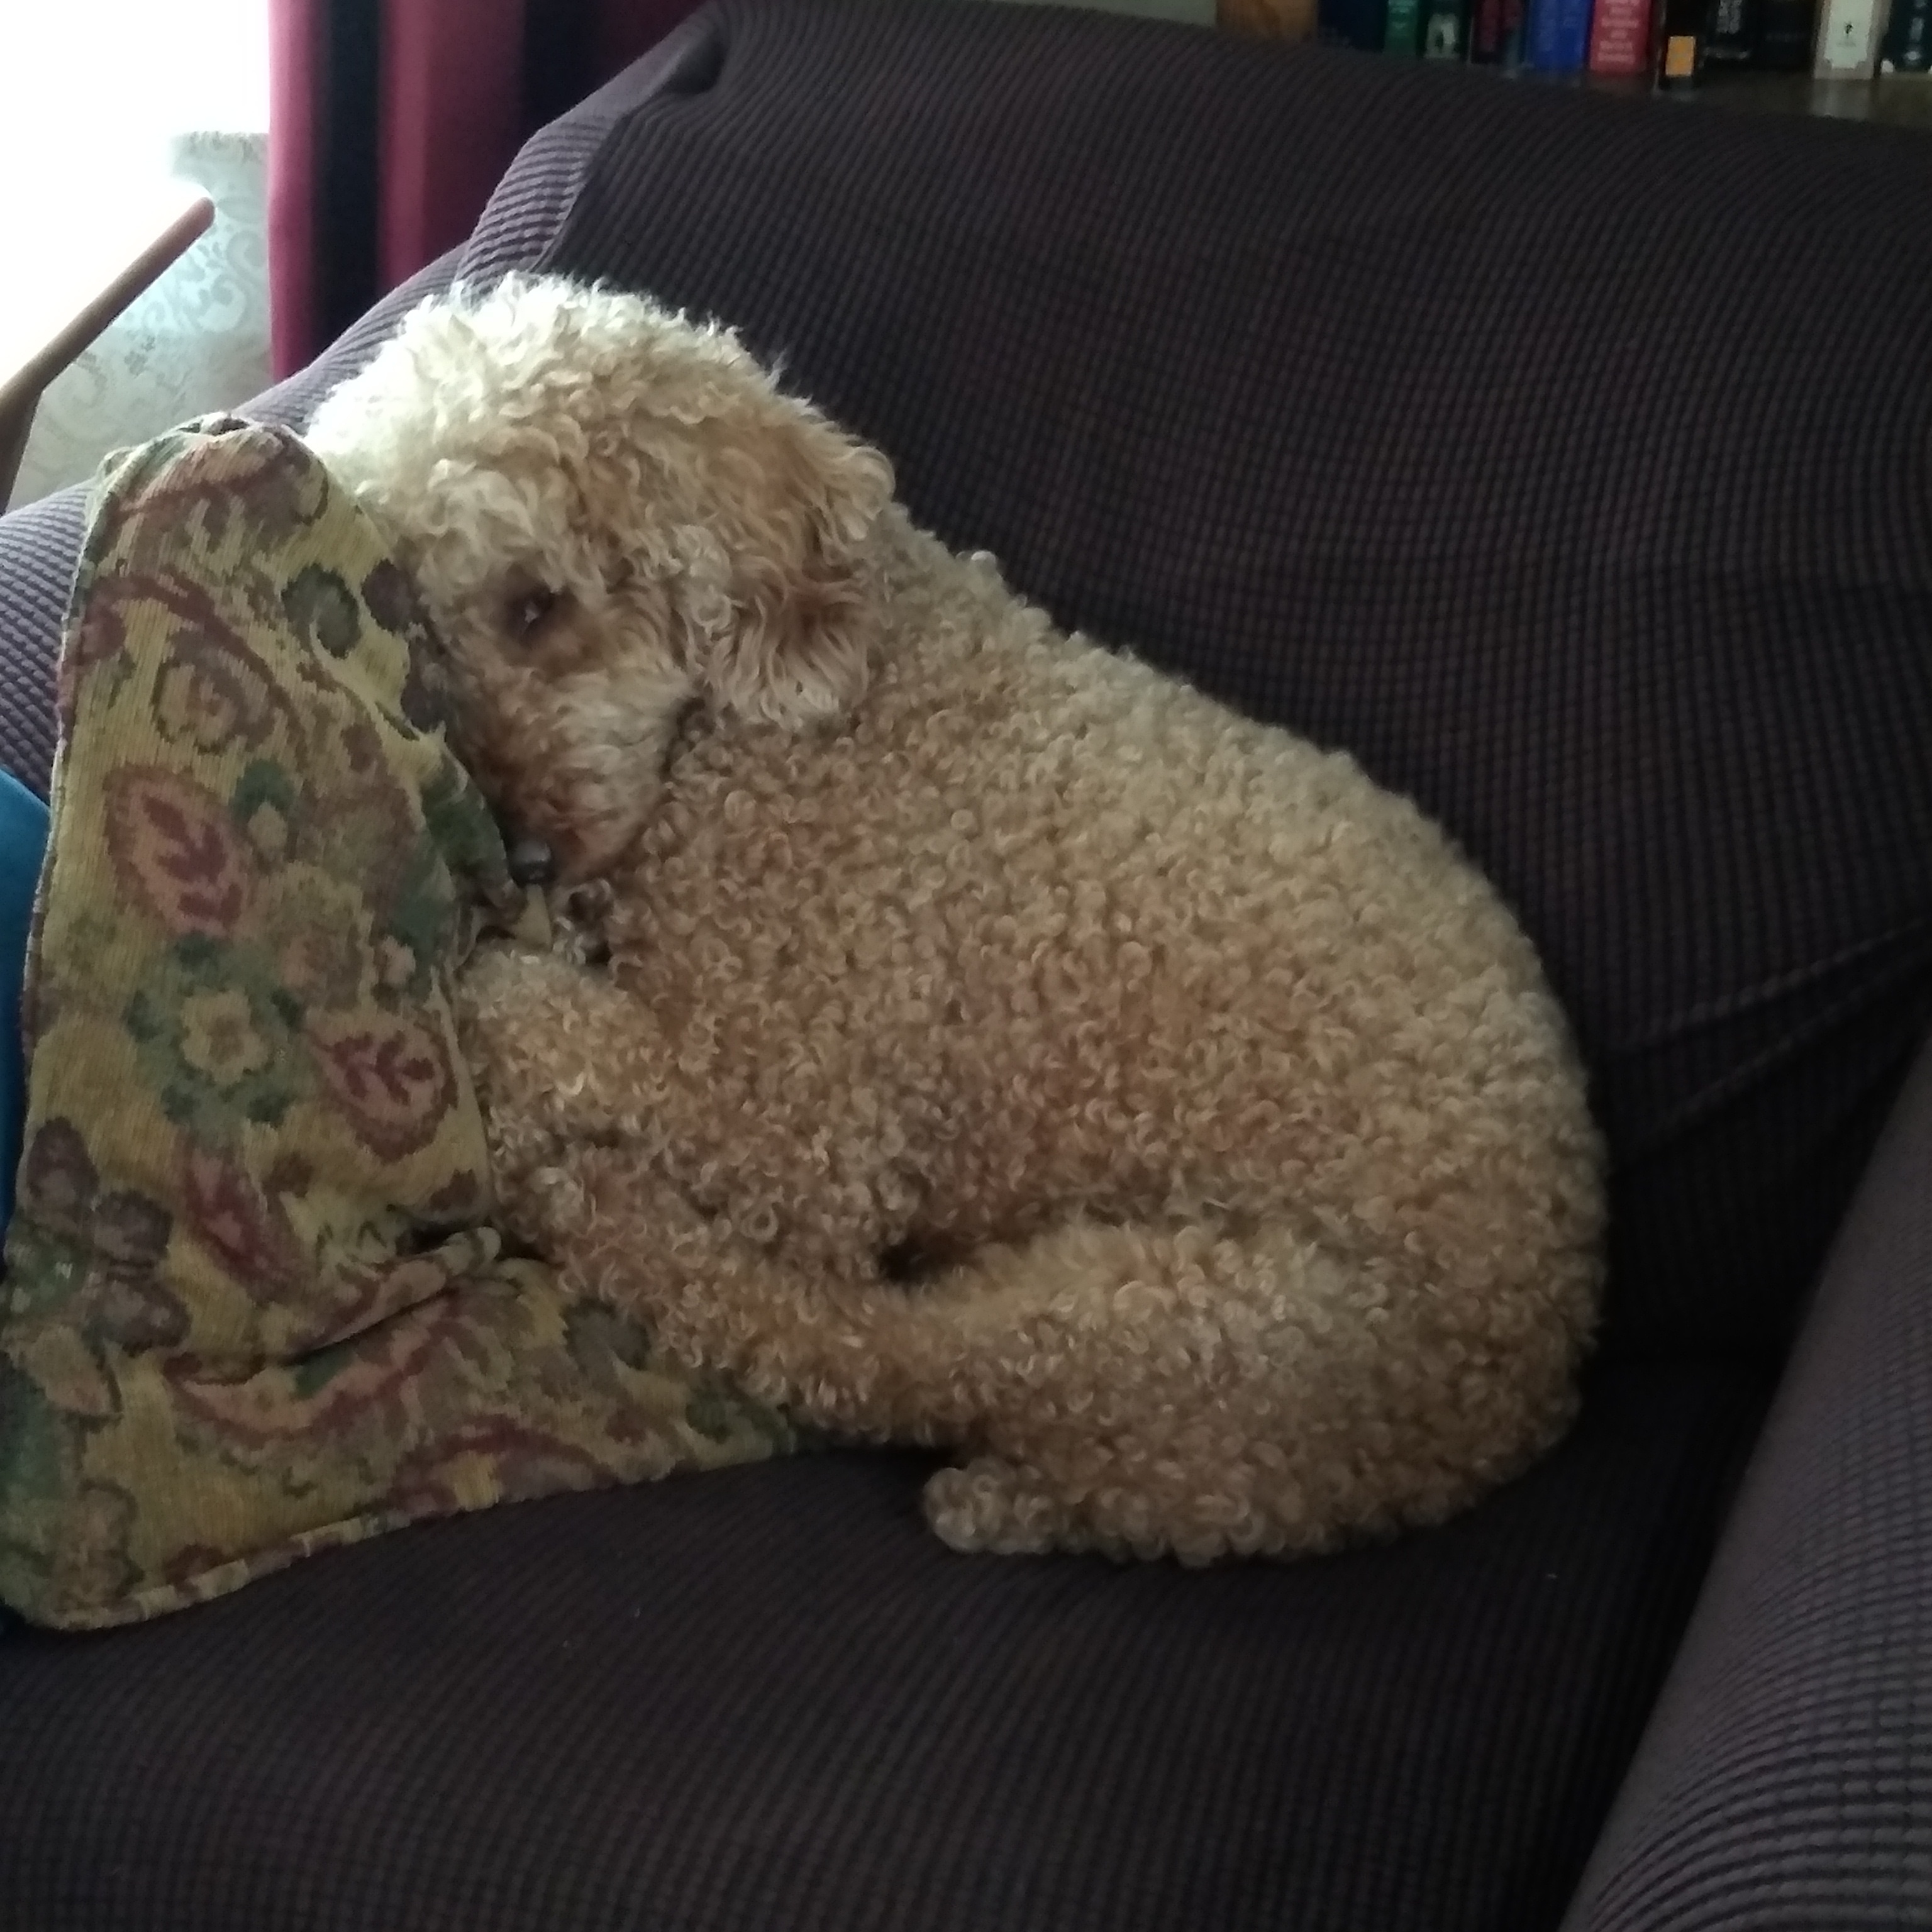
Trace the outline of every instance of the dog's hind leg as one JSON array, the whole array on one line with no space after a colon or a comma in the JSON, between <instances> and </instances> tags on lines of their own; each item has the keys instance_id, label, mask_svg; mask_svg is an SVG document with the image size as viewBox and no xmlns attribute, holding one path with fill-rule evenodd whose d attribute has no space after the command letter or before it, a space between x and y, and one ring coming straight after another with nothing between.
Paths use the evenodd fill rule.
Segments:
<instances>
[{"instance_id":1,"label":"dog's hind leg","mask_svg":"<svg viewBox=\"0 0 1932 1932\"><path fill-rule=\"evenodd\" d=\"M1296 1554L1444 1516L1523 1465L1558 1436L1570 1413L1570 1373L1586 1331L1593 1262L1588 1254L1503 1257L1482 1280L1421 1280L1407 1259L1345 1256L1282 1225L1068 1223L974 1255L910 1288L884 1279L873 1256L801 1262L693 1206L633 1150L575 1148L522 1200L520 1214L578 1287L636 1308L674 1356L739 1377L748 1391L844 1435L946 1444L967 1461L932 1478L926 1502L932 1526L954 1547L1006 1552L1078 1547L1202 1562L1231 1554Z\"/></svg>"},{"instance_id":2,"label":"dog's hind leg","mask_svg":"<svg viewBox=\"0 0 1932 1932\"><path fill-rule=\"evenodd\" d=\"M976 1256L908 1299L874 1341L896 1354L896 1373L971 1459L932 1478L926 1499L933 1527L956 1547L1004 1551L1083 1546L1198 1562L1231 1553L1299 1553L1445 1516L1522 1465L1560 1433L1570 1413L1570 1371L1582 1341L1590 1259L1553 1262L1546 1274L1502 1264L1486 1282L1424 1282L1397 1265L1342 1256L1280 1225L1233 1230L1202 1222L1172 1226L1070 1225Z\"/></svg>"}]
</instances>

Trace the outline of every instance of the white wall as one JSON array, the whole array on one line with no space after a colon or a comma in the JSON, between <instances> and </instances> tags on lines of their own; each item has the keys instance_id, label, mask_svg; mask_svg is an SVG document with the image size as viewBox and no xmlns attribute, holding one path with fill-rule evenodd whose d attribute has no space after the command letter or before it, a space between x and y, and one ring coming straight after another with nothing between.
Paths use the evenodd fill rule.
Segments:
<instances>
[{"instance_id":1,"label":"white wall","mask_svg":"<svg viewBox=\"0 0 1932 1932\"><path fill-rule=\"evenodd\" d=\"M110 182L120 170L160 160L169 139L186 130L262 134L268 124L267 0L0 0L0 75L31 79L10 89L7 112L0 118L0 169L10 178L31 179L58 154L64 166L96 171Z\"/></svg>"}]
</instances>

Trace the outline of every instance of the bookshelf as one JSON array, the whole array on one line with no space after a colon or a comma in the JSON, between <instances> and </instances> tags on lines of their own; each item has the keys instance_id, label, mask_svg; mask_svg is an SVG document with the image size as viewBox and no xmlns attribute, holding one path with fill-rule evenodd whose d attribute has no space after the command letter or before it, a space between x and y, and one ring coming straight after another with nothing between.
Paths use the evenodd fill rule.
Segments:
<instances>
[{"instance_id":1,"label":"bookshelf","mask_svg":"<svg viewBox=\"0 0 1932 1932\"><path fill-rule=\"evenodd\" d=\"M1882 74L1871 79L1820 79L1808 70L1778 70L1709 59L1693 86L1672 90L1668 98L1688 106L1710 105L1728 110L1798 115L1932 130L1932 73ZM1216 22L1222 30L1291 40L1318 38L1362 46L1378 45L1394 0L1214 0ZM1588 72L1548 73L1528 66L1492 64L1487 70L1513 82L1628 96L1647 94L1655 90L1650 75L1612 76ZM1638 0L1638 41L1648 32L1654 53L1666 6L1655 0ZM1525 12L1553 0L1501 0L1514 11L1520 34ZM1460 16L1465 34L1478 0L1442 0ZM1713 0L1689 0L1692 13L1714 11ZM1594 0L1582 0L1586 20ZM1360 31L1366 24L1373 29L1368 39Z\"/></svg>"},{"instance_id":2,"label":"bookshelf","mask_svg":"<svg viewBox=\"0 0 1932 1932\"><path fill-rule=\"evenodd\" d=\"M1792 114L1912 127L1932 132L1932 80L1924 76L1886 76L1868 81L1817 80L1806 74L1707 69L1694 90L1666 97L1688 109L1708 105L1728 110ZM1520 68L1504 76L1513 82L1640 97L1654 92L1648 79L1546 74Z\"/></svg>"}]
</instances>

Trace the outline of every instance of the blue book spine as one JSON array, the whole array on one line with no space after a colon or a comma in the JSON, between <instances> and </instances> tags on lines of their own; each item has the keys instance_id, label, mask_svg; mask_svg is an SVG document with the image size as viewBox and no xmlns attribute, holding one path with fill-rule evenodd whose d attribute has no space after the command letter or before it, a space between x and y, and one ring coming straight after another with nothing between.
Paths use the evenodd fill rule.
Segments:
<instances>
[{"instance_id":1,"label":"blue book spine","mask_svg":"<svg viewBox=\"0 0 1932 1932\"><path fill-rule=\"evenodd\" d=\"M1587 62L1592 0L1528 0L1526 44L1526 64L1532 69L1556 73L1581 72Z\"/></svg>"}]
</instances>

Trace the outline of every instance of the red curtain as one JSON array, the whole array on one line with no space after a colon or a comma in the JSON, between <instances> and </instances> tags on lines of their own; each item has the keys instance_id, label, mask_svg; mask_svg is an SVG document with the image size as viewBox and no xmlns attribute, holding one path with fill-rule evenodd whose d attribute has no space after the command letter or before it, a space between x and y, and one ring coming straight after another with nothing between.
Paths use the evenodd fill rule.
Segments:
<instances>
[{"instance_id":1,"label":"red curtain","mask_svg":"<svg viewBox=\"0 0 1932 1932\"><path fill-rule=\"evenodd\" d=\"M537 126L653 44L698 4L698 0L270 0L272 82L268 196L274 360L278 376L301 368L385 291L464 238L523 140Z\"/></svg>"}]
</instances>

